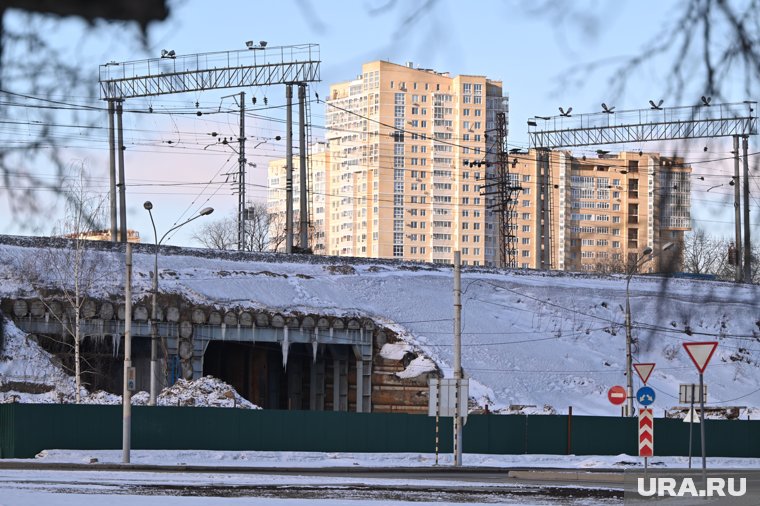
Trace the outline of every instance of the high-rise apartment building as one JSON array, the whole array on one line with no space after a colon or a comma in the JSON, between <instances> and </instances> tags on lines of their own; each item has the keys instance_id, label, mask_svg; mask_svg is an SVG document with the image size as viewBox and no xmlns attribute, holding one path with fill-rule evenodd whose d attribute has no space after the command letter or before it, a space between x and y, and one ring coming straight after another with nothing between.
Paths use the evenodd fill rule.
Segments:
<instances>
[{"instance_id":1,"label":"high-rise apartment building","mask_svg":"<svg viewBox=\"0 0 760 506\"><path fill-rule=\"evenodd\" d=\"M620 272L637 261L648 246L657 254L667 243L673 242L676 247L654 257L654 261L642 264L641 272L656 272L680 268L684 233L690 229L690 169L681 158L666 158L654 153L630 152L602 155L598 158L574 157L567 151L531 151L526 155L510 155L510 170L514 184L519 185L518 201L510 221L514 235L515 267L577 271Z\"/></svg>"},{"instance_id":2,"label":"high-rise apartment building","mask_svg":"<svg viewBox=\"0 0 760 506\"><path fill-rule=\"evenodd\" d=\"M464 264L579 271L623 271L650 246L656 252L669 242L680 245L690 225L689 177L691 170L681 159L665 158L656 153L628 152L585 159L564 151L535 151L509 155L510 185L521 187L510 210L508 239L501 237L500 213L495 189L497 172L497 114L508 114L508 99L503 95L502 84L482 76L460 76L381 61L364 64L357 79L332 85L326 103L326 143L313 147L310 163L311 245L314 253L452 263L454 250L460 250ZM269 165L269 209L285 214L285 160L274 160ZM679 268L680 248L674 248L643 265L642 271L662 271L664 266ZM298 171L294 169L294 224L298 222ZM506 240L516 254L511 265L500 255Z\"/></svg>"},{"instance_id":3,"label":"high-rise apartment building","mask_svg":"<svg viewBox=\"0 0 760 506\"><path fill-rule=\"evenodd\" d=\"M330 195L326 210L326 245L328 254L452 263L454 250L461 250L463 262L473 265L491 265L496 260L494 215L488 211L481 189L491 168L469 168L469 162L486 160L489 149L489 130L494 129L496 113L507 112L508 99L503 95L502 83L482 76L461 75L452 77L447 73L381 61L363 64L361 74L354 80L332 85L326 105L327 138L330 156L326 177Z\"/></svg>"},{"instance_id":4,"label":"high-rise apartment building","mask_svg":"<svg viewBox=\"0 0 760 506\"><path fill-rule=\"evenodd\" d=\"M307 162L309 179L307 183L309 206L308 212L309 220L309 246L314 254L327 254L326 243L328 226L326 210L329 201L328 197L330 191L329 182L327 178L330 155L325 143L321 142L309 147L309 156ZM268 210L274 217L269 221L270 229L270 237L284 237L286 202L287 162L285 158L271 160L268 164L268 185L267 204ZM293 173L293 206L294 246L304 247L298 243L299 232L300 204L300 182L299 157L295 155ZM277 242L276 251L285 251L285 239Z\"/></svg>"}]
</instances>

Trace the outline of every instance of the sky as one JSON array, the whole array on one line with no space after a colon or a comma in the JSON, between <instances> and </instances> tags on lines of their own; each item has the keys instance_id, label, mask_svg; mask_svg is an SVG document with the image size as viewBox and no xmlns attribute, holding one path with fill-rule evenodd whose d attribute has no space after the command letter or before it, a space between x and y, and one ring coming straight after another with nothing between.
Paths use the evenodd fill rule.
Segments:
<instances>
[{"instance_id":1,"label":"sky","mask_svg":"<svg viewBox=\"0 0 760 506\"><path fill-rule=\"evenodd\" d=\"M528 2L486 0L463 3L452 0L440 0L425 10L426 2L382 0L342 1L285 0L278 2L227 1L222 4L189 0L169 2L171 17L148 28L148 45L141 45L135 27L104 26L103 22L89 27L78 21L44 22L38 31L93 80L88 92L73 94L62 88L54 98L102 108L97 89L98 66L109 61L123 62L159 56L161 49L173 49L180 55L242 49L246 40L266 40L270 47L310 43L320 44L321 81L310 90L326 97L329 84L355 78L364 62L383 59L459 74L478 74L503 81L510 98L509 147L527 147L527 118L537 115L556 115L559 107L573 107L575 112L599 112L602 101L621 111L648 107L647 101L663 99L666 106L695 104L701 92L687 87L679 101L665 84L672 59L658 58L630 77L625 93L615 94L608 81L622 58L638 55L675 12L678 2L590 0L571 4L578 11L555 10ZM237 154L228 146L213 145L214 137L237 137L238 117L233 99L220 97L245 90L249 112L246 127L249 168L247 195L259 201L266 198L265 166L269 159L284 156L284 142L273 139L284 134L284 89L280 86L126 100L124 117L128 226L139 231L145 243L153 240L153 229L142 202L151 199L159 238L167 229L195 215L202 207L213 206L216 212L184 227L165 241L173 245L199 245L191 238L201 221L230 217L238 205L228 173L237 171ZM681 143L620 146L629 149L660 150L665 154L678 153L694 164L695 179L692 194L695 224L720 235L732 229L733 204L729 198L730 139ZM107 114L99 110L84 115L99 125L88 138L81 130L68 137L62 158L73 167L84 166L92 180L91 191L106 196L108 187ZM1 233L49 234L55 212L49 212L31 228L23 216L11 213L9 201L0 220ZM324 136L325 105L312 103L312 137L316 140ZM747 98L740 90L730 88L725 101L740 102ZM26 22L13 11L5 17L9 27ZM23 128L0 133L0 139L24 137ZM24 111L28 129L34 129L35 108ZM23 81L4 84L4 89L24 92ZM42 160L33 167L41 174L51 174ZM51 203L51 192L38 192L40 201ZM421 14L411 23L404 22L421 7ZM760 194L760 187L753 178L751 189ZM576 152L593 155L596 147ZM750 206L756 211L758 204L753 195ZM257 96L257 106L251 105L250 97ZM592 73L585 68L598 63ZM265 96L269 107L261 106Z\"/></svg>"}]
</instances>

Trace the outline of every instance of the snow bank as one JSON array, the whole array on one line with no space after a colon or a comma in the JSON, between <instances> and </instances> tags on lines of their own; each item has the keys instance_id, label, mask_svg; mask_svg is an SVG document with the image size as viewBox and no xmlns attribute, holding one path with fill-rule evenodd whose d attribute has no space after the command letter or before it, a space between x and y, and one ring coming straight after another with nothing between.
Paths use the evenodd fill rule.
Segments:
<instances>
[{"instance_id":1,"label":"snow bank","mask_svg":"<svg viewBox=\"0 0 760 506\"><path fill-rule=\"evenodd\" d=\"M404 370L396 373L396 376L400 378L415 378L426 373L436 371L436 366L434 362L428 358L423 356L419 356L412 360Z\"/></svg>"},{"instance_id":2,"label":"snow bank","mask_svg":"<svg viewBox=\"0 0 760 506\"><path fill-rule=\"evenodd\" d=\"M7 319L4 323L4 345L0 355L0 402L39 403L75 403L75 379L67 374L53 356L43 349ZM233 387L219 379L208 376L192 381L180 380L174 385L163 390L157 398L157 404L163 406L236 407L246 409L262 409L240 396ZM90 392L81 388L81 404L94 404L113 405L122 403L122 397L105 391ZM139 392L132 397L132 405L147 405L149 397L148 392Z\"/></svg>"},{"instance_id":3,"label":"snow bank","mask_svg":"<svg viewBox=\"0 0 760 506\"><path fill-rule=\"evenodd\" d=\"M74 378L67 374L55 358L19 329L9 320L3 321L4 345L0 353L0 402L51 403L68 402L75 397L76 388Z\"/></svg>"},{"instance_id":4,"label":"snow bank","mask_svg":"<svg viewBox=\"0 0 760 506\"><path fill-rule=\"evenodd\" d=\"M241 397L233 387L221 380L211 376L207 376L191 381L180 379L172 386L164 389L156 399L157 406L186 406L209 407L234 407L246 409L261 409L260 407ZM132 405L147 405L149 398L148 392L142 392L135 394L132 398Z\"/></svg>"}]
</instances>

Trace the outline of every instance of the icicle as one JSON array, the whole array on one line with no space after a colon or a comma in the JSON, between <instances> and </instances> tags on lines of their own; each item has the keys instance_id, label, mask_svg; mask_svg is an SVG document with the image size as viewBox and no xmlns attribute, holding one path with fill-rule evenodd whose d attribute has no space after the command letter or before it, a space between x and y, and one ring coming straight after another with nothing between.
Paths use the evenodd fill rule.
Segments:
<instances>
[{"instance_id":1,"label":"icicle","mask_svg":"<svg viewBox=\"0 0 760 506\"><path fill-rule=\"evenodd\" d=\"M226 325L223 321L223 323L221 323L221 339L224 340L225 340L226 330Z\"/></svg>"},{"instance_id":2,"label":"icicle","mask_svg":"<svg viewBox=\"0 0 760 506\"><path fill-rule=\"evenodd\" d=\"M314 338L312 342L313 357L313 361L314 365L316 363L318 347L318 328L314 328Z\"/></svg>"},{"instance_id":3,"label":"icicle","mask_svg":"<svg viewBox=\"0 0 760 506\"><path fill-rule=\"evenodd\" d=\"M119 355L120 340L120 336L117 334L111 334L111 336L113 343L114 355L115 357Z\"/></svg>"},{"instance_id":4,"label":"icicle","mask_svg":"<svg viewBox=\"0 0 760 506\"><path fill-rule=\"evenodd\" d=\"M284 338L282 344L283 366L284 369L287 369L287 365L288 357L289 345L288 328L286 325L284 328Z\"/></svg>"}]
</instances>

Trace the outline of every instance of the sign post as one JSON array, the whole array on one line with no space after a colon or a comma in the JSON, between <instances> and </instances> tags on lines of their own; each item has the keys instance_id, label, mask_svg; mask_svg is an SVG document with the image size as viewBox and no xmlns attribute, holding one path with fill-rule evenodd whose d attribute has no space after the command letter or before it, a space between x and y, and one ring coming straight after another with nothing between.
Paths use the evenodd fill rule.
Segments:
<instances>
[{"instance_id":1,"label":"sign post","mask_svg":"<svg viewBox=\"0 0 760 506\"><path fill-rule=\"evenodd\" d=\"M681 384L679 390L679 403L689 403L690 407L689 411L684 419L684 422L689 423L689 445L688 466L690 470L692 466L692 457L693 423L700 423L694 411L694 405L698 384ZM699 395L706 398L706 385L703 390Z\"/></svg>"},{"instance_id":2,"label":"sign post","mask_svg":"<svg viewBox=\"0 0 760 506\"><path fill-rule=\"evenodd\" d=\"M703 374L718 344L715 340L710 342L693 342L683 343L684 348L699 372L700 421L702 460L702 469L703 479L706 479L706 459L705 436L704 411L704 396L703 394L704 388Z\"/></svg>"},{"instance_id":3,"label":"sign post","mask_svg":"<svg viewBox=\"0 0 760 506\"><path fill-rule=\"evenodd\" d=\"M653 456L653 410L650 408L639 408L639 456L644 457L645 469L646 471L648 462L647 459Z\"/></svg>"},{"instance_id":4,"label":"sign post","mask_svg":"<svg viewBox=\"0 0 760 506\"><path fill-rule=\"evenodd\" d=\"M653 456L653 410L647 407L654 403L655 397L655 391L646 384L655 367L656 363L638 363L633 366L644 385L637 391L636 395L638 403L645 407L639 410L639 455L644 458L645 474L648 466L648 457Z\"/></svg>"}]
</instances>

